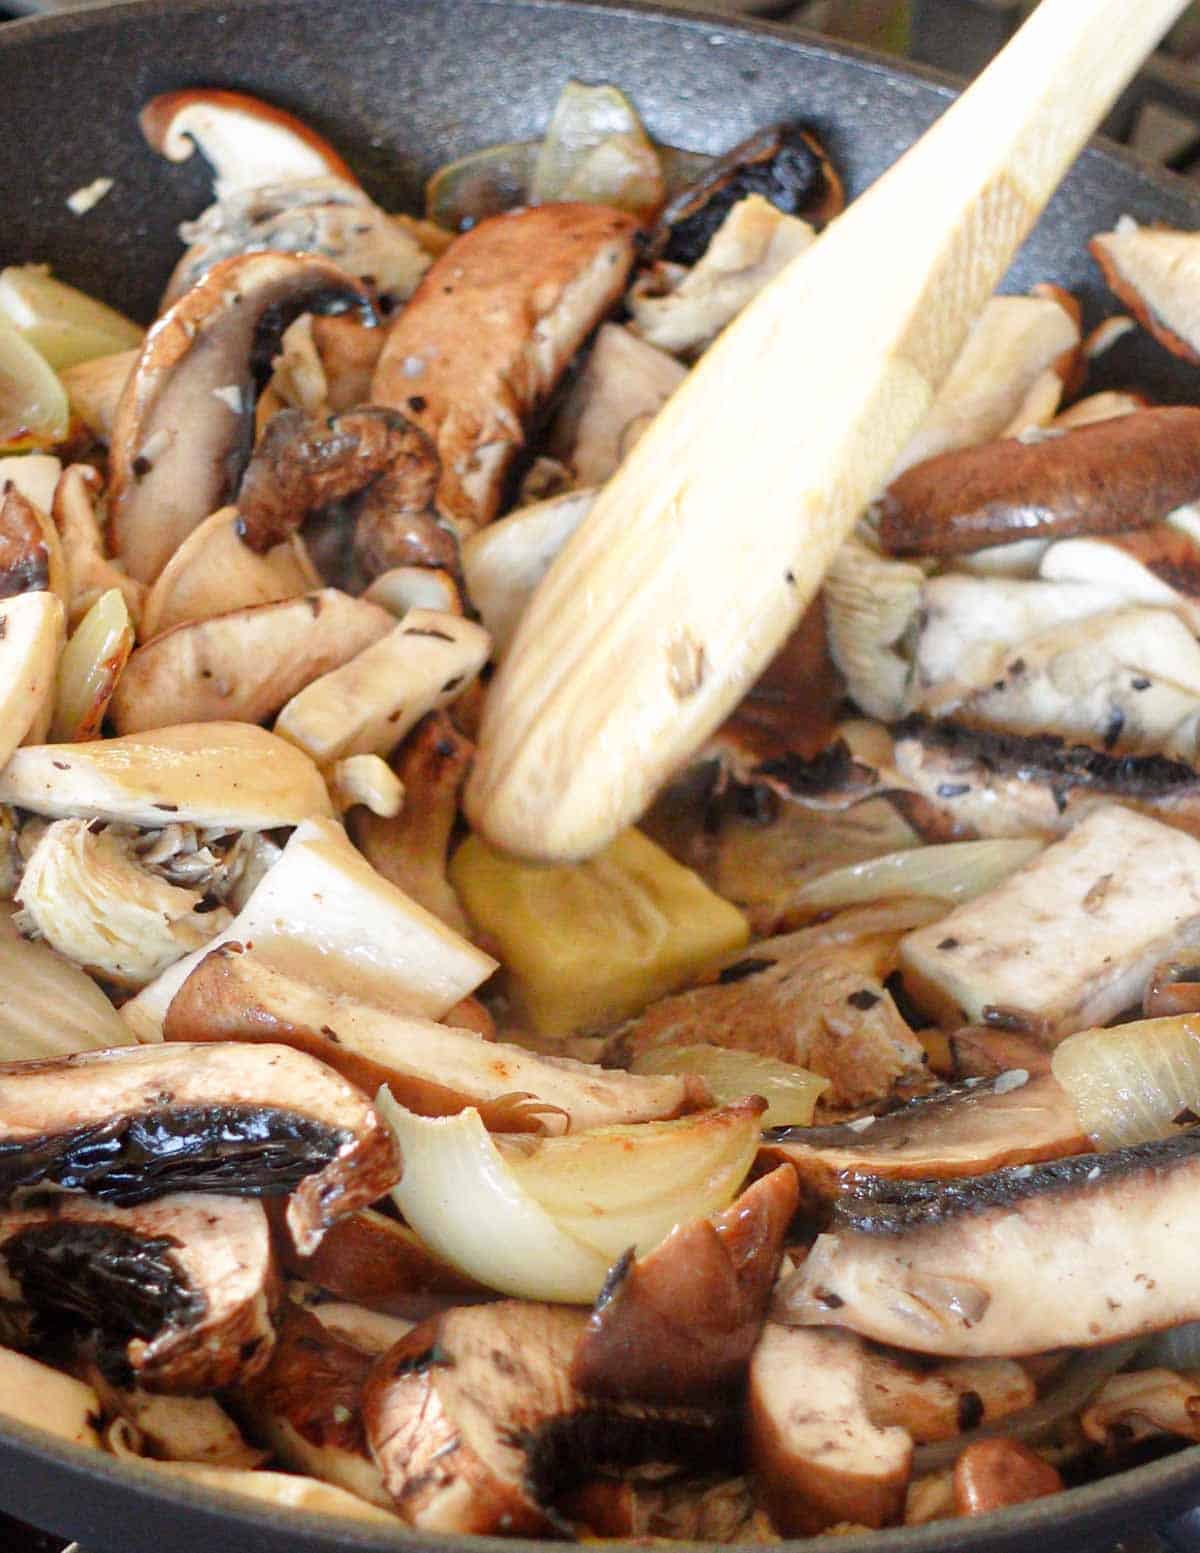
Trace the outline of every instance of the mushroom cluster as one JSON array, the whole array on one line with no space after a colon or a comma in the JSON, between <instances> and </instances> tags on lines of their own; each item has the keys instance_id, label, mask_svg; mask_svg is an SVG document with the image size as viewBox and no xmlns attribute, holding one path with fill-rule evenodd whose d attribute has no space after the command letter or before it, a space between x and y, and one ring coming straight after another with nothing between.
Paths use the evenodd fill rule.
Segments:
<instances>
[{"instance_id":1,"label":"mushroom cluster","mask_svg":"<svg viewBox=\"0 0 1200 1553\"><path fill-rule=\"evenodd\" d=\"M1124 313L1085 336L1076 299L1049 285L989 303L944 388L777 661L636 827L584 862L534 867L473 834L462 805L493 673L535 591L639 437L729 320L841 210L839 175L806 126L771 125L716 160L657 146L618 89L568 84L541 143L489 148L435 173L422 215L389 214L320 135L243 93L192 88L153 99L141 119L153 151L208 161L215 183L147 332L31 265L0 273L0 297L43 410L0 447L0 1409L85 1446L275 1503L437 1533L758 1541L986 1513L1200 1438L1200 1296L1187 1254L1200 1194L1200 407L1151 405L1137 389L1088 393L1090 362L1140 323L1171 351L1200 364L1200 319L1189 295L1200 235L1120 225L1091 248ZM684 641L670 666L681 697L706 669Z\"/></svg>"}]
</instances>

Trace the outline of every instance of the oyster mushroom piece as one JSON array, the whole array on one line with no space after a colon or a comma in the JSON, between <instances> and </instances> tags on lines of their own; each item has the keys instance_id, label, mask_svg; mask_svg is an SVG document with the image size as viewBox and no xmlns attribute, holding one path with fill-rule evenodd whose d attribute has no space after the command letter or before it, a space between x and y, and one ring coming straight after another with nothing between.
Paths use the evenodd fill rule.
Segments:
<instances>
[{"instance_id":1,"label":"oyster mushroom piece","mask_svg":"<svg viewBox=\"0 0 1200 1553\"><path fill-rule=\"evenodd\" d=\"M96 1427L103 1415L99 1397L91 1385L15 1350L0 1347L0 1415L40 1429L78 1445L101 1448L101 1441Z\"/></svg>"},{"instance_id":2,"label":"oyster mushroom piece","mask_svg":"<svg viewBox=\"0 0 1200 1553\"><path fill-rule=\"evenodd\" d=\"M1200 842L1154 819L1113 804L1087 815L1073 830L997 886L934 923L908 934L900 943L899 960L905 987L921 1007L948 1024L1000 1024L1058 1040L1073 1031L1105 1024L1139 1001L1154 965L1193 939L1200 919Z\"/></svg>"},{"instance_id":3,"label":"oyster mushroom piece","mask_svg":"<svg viewBox=\"0 0 1200 1553\"><path fill-rule=\"evenodd\" d=\"M1112 232L1097 235L1088 246L1112 291L1163 346L1176 355L1194 364L1200 363L1200 313L1195 300L1196 281L1200 276L1200 233L1153 226L1141 227L1131 217L1123 217Z\"/></svg>"},{"instance_id":4,"label":"oyster mushroom piece","mask_svg":"<svg viewBox=\"0 0 1200 1553\"><path fill-rule=\"evenodd\" d=\"M296 825L306 818L331 813L327 791L318 770L302 752L260 728L241 723L206 723L164 728L149 733L79 744L29 745L17 751L0 773L0 802L54 818L81 818L156 829L170 823L188 823L203 828L258 831Z\"/></svg>"},{"instance_id":5,"label":"oyster mushroom piece","mask_svg":"<svg viewBox=\"0 0 1200 1553\"><path fill-rule=\"evenodd\" d=\"M880 505L879 543L892 554L957 555L1016 540L1111 533L1158 523L1174 509L1200 495L1200 411L1186 406L1141 410L1034 441L1004 440L942 454L907 469L885 492Z\"/></svg>"},{"instance_id":6,"label":"oyster mushroom piece","mask_svg":"<svg viewBox=\"0 0 1200 1553\"><path fill-rule=\"evenodd\" d=\"M275 1342L271 1316L277 1292L267 1217L260 1203L189 1191L157 1202L122 1207L73 1194L54 1194L41 1206L0 1212L0 1261L7 1281L33 1309L66 1318L73 1327L100 1334L102 1362L124 1380L131 1374L148 1389L189 1393L216 1390L263 1367Z\"/></svg>"},{"instance_id":7,"label":"oyster mushroom piece","mask_svg":"<svg viewBox=\"0 0 1200 1553\"><path fill-rule=\"evenodd\" d=\"M682 364L620 325L603 324L600 329L582 373L565 398L551 430L550 451L571 469L576 485L597 487L609 478L662 405L687 374Z\"/></svg>"},{"instance_id":8,"label":"oyster mushroom piece","mask_svg":"<svg viewBox=\"0 0 1200 1553\"><path fill-rule=\"evenodd\" d=\"M689 358L702 352L714 338L785 266L813 243L817 233L806 221L785 214L759 195L752 194L732 207L696 265L689 270L661 263L635 280L626 302L632 315L631 329L639 338L661 350Z\"/></svg>"},{"instance_id":9,"label":"oyster mushroom piece","mask_svg":"<svg viewBox=\"0 0 1200 1553\"><path fill-rule=\"evenodd\" d=\"M830 656L845 679L847 692L864 713L890 722L910 711L914 700L913 668L904 651L920 617L925 577L919 567L883 557L853 538L839 549L824 580L822 596Z\"/></svg>"},{"instance_id":10,"label":"oyster mushroom piece","mask_svg":"<svg viewBox=\"0 0 1200 1553\"><path fill-rule=\"evenodd\" d=\"M98 472L90 465L74 464L65 470L55 489L52 512L61 540L65 564L69 625L74 629L101 595L115 587L121 592L135 630L139 625L146 589L108 559L95 509L102 483Z\"/></svg>"},{"instance_id":11,"label":"oyster mushroom piece","mask_svg":"<svg viewBox=\"0 0 1200 1553\"><path fill-rule=\"evenodd\" d=\"M1092 1347L1194 1320L1200 1311L1188 1250L1200 1221L1200 1129L1193 1128L1161 1141L1042 1164L1012 1167L951 1183L862 1179L836 1205L830 1232L818 1237L804 1265L778 1286L774 1319L798 1325L845 1327L894 1346L950 1357L1020 1356L1058 1347Z\"/></svg>"},{"instance_id":12,"label":"oyster mushroom piece","mask_svg":"<svg viewBox=\"0 0 1200 1553\"><path fill-rule=\"evenodd\" d=\"M1038 572L1047 580L1106 588L1124 603L1167 608L1176 613L1194 634L1200 633L1200 546L1191 536L1168 524L1117 535L1063 540L1051 545L1042 559Z\"/></svg>"},{"instance_id":13,"label":"oyster mushroom piece","mask_svg":"<svg viewBox=\"0 0 1200 1553\"><path fill-rule=\"evenodd\" d=\"M64 633L64 609L57 595L47 591L36 591L0 599L0 768L7 762L20 744L32 733L43 731L48 725L53 708L55 680Z\"/></svg>"},{"instance_id":14,"label":"oyster mushroom piece","mask_svg":"<svg viewBox=\"0 0 1200 1553\"><path fill-rule=\"evenodd\" d=\"M386 756L424 715L451 703L471 684L489 658L491 642L485 629L461 617L423 610L412 610L385 636L336 669L311 682L285 705L275 721L275 733L302 748L322 766L356 753Z\"/></svg>"},{"instance_id":15,"label":"oyster mushroom piece","mask_svg":"<svg viewBox=\"0 0 1200 1553\"><path fill-rule=\"evenodd\" d=\"M847 1332L798 1331L768 1321L751 1358L747 1406L749 1454L753 1486L784 1536L811 1536L843 1521L878 1528L902 1519L913 1449L912 1437L899 1426L880 1427L871 1419L867 1393L868 1363L862 1344Z\"/></svg>"},{"instance_id":16,"label":"oyster mushroom piece","mask_svg":"<svg viewBox=\"0 0 1200 1553\"><path fill-rule=\"evenodd\" d=\"M739 1385L758 1337L782 1254L783 1240L799 1201L796 1173L784 1164L749 1187L723 1212L678 1227L644 1257L628 1255L615 1265L576 1348L571 1371L572 1382L586 1394L661 1402L705 1401Z\"/></svg>"},{"instance_id":17,"label":"oyster mushroom piece","mask_svg":"<svg viewBox=\"0 0 1200 1553\"><path fill-rule=\"evenodd\" d=\"M151 583L188 533L233 497L250 452L254 395L253 370L265 333L281 328L292 316L317 305L366 308L369 304L362 286L338 266L313 255L251 253L219 263L159 319L149 332L118 408L111 442L109 527L115 552L135 579Z\"/></svg>"},{"instance_id":18,"label":"oyster mushroom piece","mask_svg":"<svg viewBox=\"0 0 1200 1553\"><path fill-rule=\"evenodd\" d=\"M248 1444L231 1417L214 1398L153 1393L137 1385L119 1387L112 1384L95 1363L85 1365L85 1374L101 1398L105 1413L130 1425L139 1457L144 1454L174 1460L250 1469L263 1464L267 1453ZM110 1427L107 1444L117 1452Z\"/></svg>"},{"instance_id":19,"label":"oyster mushroom piece","mask_svg":"<svg viewBox=\"0 0 1200 1553\"><path fill-rule=\"evenodd\" d=\"M122 1206L148 1202L181 1187L239 1196L291 1194L285 1217L297 1249L311 1253L328 1224L374 1200L399 1179L400 1164L391 1135L359 1092L319 1062L284 1045L177 1044L125 1047L36 1062L2 1064L0 1192L47 1182Z\"/></svg>"},{"instance_id":20,"label":"oyster mushroom piece","mask_svg":"<svg viewBox=\"0 0 1200 1553\"><path fill-rule=\"evenodd\" d=\"M556 203L486 219L454 242L436 262L391 328L373 380L372 400L402 412L433 439L441 464L437 508L465 534L497 515L505 473L524 440L524 422L551 393L578 347L621 294L633 259L634 219L606 207Z\"/></svg>"},{"instance_id":21,"label":"oyster mushroom piece","mask_svg":"<svg viewBox=\"0 0 1200 1553\"><path fill-rule=\"evenodd\" d=\"M134 851L135 835L94 828L94 822L79 818L54 821L43 833L26 863L19 894L23 926L69 959L118 987L137 989L149 983L164 969L226 929L233 918L226 908L207 909L203 890L177 887L144 867Z\"/></svg>"},{"instance_id":22,"label":"oyster mushroom piece","mask_svg":"<svg viewBox=\"0 0 1200 1553\"><path fill-rule=\"evenodd\" d=\"M385 609L329 588L177 625L142 645L132 655L111 702L112 718L120 734L131 734L180 724L213 721L259 722L272 715L310 682L343 664L396 628L394 619Z\"/></svg>"}]
</instances>

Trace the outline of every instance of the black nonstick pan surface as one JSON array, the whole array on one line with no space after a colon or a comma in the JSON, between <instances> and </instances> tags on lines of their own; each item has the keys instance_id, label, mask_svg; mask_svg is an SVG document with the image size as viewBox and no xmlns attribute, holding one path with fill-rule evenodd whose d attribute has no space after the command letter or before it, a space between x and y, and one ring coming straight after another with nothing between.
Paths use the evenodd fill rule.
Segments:
<instances>
[{"instance_id":1,"label":"black nonstick pan surface","mask_svg":"<svg viewBox=\"0 0 1200 1553\"><path fill-rule=\"evenodd\" d=\"M561 0L146 0L0 28L0 263L46 259L60 275L147 321L179 250L174 228L209 203L208 178L198 161L174 168L148 153L137 130L137 109L154 93L199 83L238 87L290 108L331 138L386 208L418 210L423 178L439 163L482 145L537 136L566 78L616 82L632 95L656 139L703 151L718 152L774 118L800 117L817 126L854 195L877 177L944 107L951 88L927 74L760 25ZM9 1513L81 1541L90 1553L373 1553L445 1542L270 1509L200 1491L0 1420L0 1504ZM859 1536L818 1539L794 1546L843 1553L976 1553L1023 1549L1047 1553L1108 1549L1122 1531L1157 1529L1177 1548L1200 1550L1200 1526L1183 1513L1200 1501L1200 1447L993 1517ZM1200 226L1200 194L1112 148L1087 152L1018 258L1007 284L1013 290L1051 279L1082 295L1090 321L1111 307L1085 249L1087 239L1122 215ZM1136 384L1163 400L1200 400L1200 372L1175 361L1139 332L1104 356L1096 385ZM100 176L115 180L111 193L83 218L69 214L66 196ZM535 1545L476 1538L476 1553L532 1553Z\"/></svg>"}]
</instances>

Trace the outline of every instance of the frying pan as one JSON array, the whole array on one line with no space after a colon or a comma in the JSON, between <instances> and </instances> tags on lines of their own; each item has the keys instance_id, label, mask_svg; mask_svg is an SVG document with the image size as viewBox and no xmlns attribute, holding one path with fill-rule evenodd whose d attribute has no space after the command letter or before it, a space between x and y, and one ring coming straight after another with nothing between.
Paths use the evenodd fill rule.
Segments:
<instances>
[{"instance_id":1,"label":"frying pan","mask_svg":"<svg viewBox=\"0 0 1200 1553\"><path fill-rule=\"evenodd\" d=\"M880 174L944 107L953 87L934 75L758 24L561 0L144 0L128 5L15 23L0 30L0 188L4 193L0 263L47 259L62 276L147 321L178 252L174 227L210 201L208 180L199 162L169 167L145 150L136 127L137 110L155 92L201 83L242 88L292 109L336 142L381 204L417 210L423 178L435 165L482 145L537 136L566 78L616 82L631 94L658 140L708 152L719 152L772 119L801 116L819 129L853 196ZM0 1425L0 1503L6 1511L83 1542L91 1553L370 1553L446 1542L267 1508L164 1481L152 1471L62 1444L13 1423ZM1171 1546L1200 1553L1200 1489L1200 1447L993 1517L797 1544L810 1553L989 1553L1106 1548L1121 1532L1158 1527ZM1015 291L1051 279L1083 297L1089 321L1109 306L1084 244L1122 214L1200 226L1200 193L1111 147L1087 151L1019 256L1006 285ZM1096 385L1137 384L1166 401L1196 399L1200 378L1138 333L1103 357ZM114 178L112 192L82 219L68 213L66 196L100 176ZM547 1545L477 1538L474 1553L538 1553Z\"/></svg>"}]
</instances>

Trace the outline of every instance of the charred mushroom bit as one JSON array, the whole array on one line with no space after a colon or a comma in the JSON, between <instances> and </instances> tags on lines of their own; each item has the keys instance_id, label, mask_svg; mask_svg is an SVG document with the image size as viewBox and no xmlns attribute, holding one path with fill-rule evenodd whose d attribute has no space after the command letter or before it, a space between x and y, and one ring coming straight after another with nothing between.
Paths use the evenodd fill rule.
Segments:
<instances>
[{"instance_id":1,"label":"charred mushroom bit","mask_svg":"<svg viewBox=\"0 0 1200 1553\"><path fill-rule=\"evenodd\" d=\"M495 678L547 573L575 556L596 499L729 321L843 209L841 177L803 111L715 157L657 144L617 85L567 82L539 142L483 147L434 172L422 211L391 211L315 128L244 93L195 85L151 99L140 122L153 153L208 163L213 202L189 221L148 331L51 275L36 254L0 272L0 313L37 369L0 474L0 1415L195 1485L417 1533L756 1543L989 1514L1200 1440L1200 1299L1191 1246L1200 1228L1200 403L1155 404L1110 346L1134 329L1200 364L1200 234L1121 221L1089 246L1122 310L1096 322L1057 284L995 298L781 651L642 817L591 857L547 866L508 855L471 822L469 781L487 757ZM710 672L702 644L680 638L668 659L671 691L685 700Z\"/></svg>"}]
</instances>

